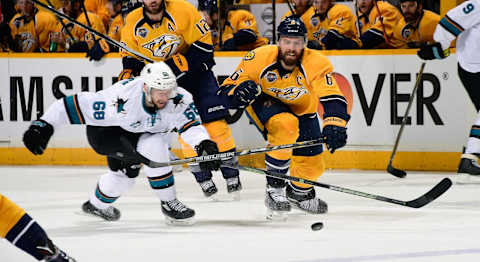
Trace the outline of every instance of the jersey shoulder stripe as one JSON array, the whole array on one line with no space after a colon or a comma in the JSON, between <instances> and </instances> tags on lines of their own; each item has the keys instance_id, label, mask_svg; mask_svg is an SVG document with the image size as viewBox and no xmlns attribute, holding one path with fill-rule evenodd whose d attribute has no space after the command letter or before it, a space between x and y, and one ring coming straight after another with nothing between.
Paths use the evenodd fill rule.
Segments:
<instances>
[{"instance_id":1,"label":"jersey shoulder stripe","mask_svg":"<svg viewBox=\"0 0 480 262\"><path fill-rule=\"evenodd\" d=\"M440 20L440 25L449 32L455 36L457 36L463 32L464 30L464 28L460 25L457 23L447 15L445 15L445 17Z\"/></svg>"},{"instance_id":2,"label":"jersey shoulder stripe","mask_svg":"<svg viewBox=\"0 0 480 262\"><path fill-rule=\"evenodd\" d=\"M66 110L67 114L71 124L85 124L85 120L79 105L77 94L72 96L68 96L64 98L64 103Z\"/></svg>"}]
</instances>

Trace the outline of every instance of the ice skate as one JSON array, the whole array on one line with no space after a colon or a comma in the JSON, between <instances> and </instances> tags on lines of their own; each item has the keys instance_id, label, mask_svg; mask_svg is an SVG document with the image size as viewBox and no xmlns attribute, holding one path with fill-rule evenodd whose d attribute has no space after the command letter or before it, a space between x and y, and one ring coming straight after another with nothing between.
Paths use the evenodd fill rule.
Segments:
<instances>
[{"instance_id":1,"label":"ice skate","mask_svg":"<svg viewBox=\"0 0 480 262\"><path fill-rule=\"evenodd\" d=\"M73 258L68 256L65 252L60 249L49 240L47 246L45 247L37 247L37 248L41 253L45 253L46 255L44 259L45 262L75 262L77 261Z\"/></svg>"},{"instance_id":2,"label":"ice skate","mask_svg":"<svg viewBox=\"0 0 480 262\"><path fill-rule=\"evenodd\" d=\"M240 198L240 192L242 189L242 185L240 181L239 176L234 176L236 177L227 178L226 180L227 188L227 192L232 196L234 200L239 200Z\"/></svg>"},{"instance_id":3,"label":"ice skate","mask_svg":"<svg viewBox=\"0 0 480 262\"><path fill-rule=\"evenodd\" d=\"M267 185L266 193L265 204L267 208L267 214L266 218L270 220L286 220L288 212L291 210L291 206L285 195L284 188L275 188Z\"/></svg>"},{"instance_id":4,"label":"ice skate","mask_svg":"<svg viewBox=\"0 0 480 262\"><path fill-rule=\"evenodd\" d=\"M172 225L192 225L194 222L193 218L195 214L194 210L187 207L181 202L177 198L169 201L161 201L162 212L165 216L167 224Z\"/></svg>"},{"instance_id":5,"label":"ice skate","mask_svg":"<svg viewBox=\"0 0 480 262\"><path fill-rule=\"evenodd\" d=\"M473 184L480 183L480 167L478 163L478 158L476 155L472 154L462 154L462 157L458 168L459 178L457 179L457 183L462 184Z\"/></svg>"},{"instance_id":6,"label":"ice skate","mask_svg":"<svg viewBox=\"0 0 480 262\"><path fill-rule=\"evenodd\" d=\"M314 188L304 189L295 187L294 185L288 184L286 190L286 194L288 201L293 204L293 206L301 210L311 214L318 214L327 213L328 209L327 203L320 199L315 196L316 194Z\"/></svg>"},{"instance_id":7,"label":"ice skate","mask_svg":"<svg viewBox=\"0 0 480 262\"><path fill-rule=\"evenodd\" d=\"M216 194L218 191L218 190L216 186L213 181L213 180L210 179L199 183L203 193L205 197L206 197L211 200L216 200Z\"/></svg>"},{"instance_id":8,"label":"ice skate","mask_svg":"<svg viewBox=\"0 0 480 262\"><path fill-rule=\"evenodd\" d=\"M100 217L108 221L115 221L119 219L121 215L120 211L116 208L112 206L107 207L109 208L104 209L100 209L91 204L89 200L82 205L82 209L85 213Z\"/></svg>"}]
</instances>

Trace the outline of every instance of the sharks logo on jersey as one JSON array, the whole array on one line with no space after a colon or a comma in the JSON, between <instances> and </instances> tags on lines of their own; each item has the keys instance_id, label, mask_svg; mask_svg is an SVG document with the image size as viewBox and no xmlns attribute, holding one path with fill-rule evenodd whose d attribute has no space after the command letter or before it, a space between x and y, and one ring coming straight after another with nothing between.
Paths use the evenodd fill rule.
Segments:
<instances>
[{"instance_id":1,"label":"sharks logo on jersey","mask_svg":"<svg viewBox=\"0 0 480 262\"><path fill-rule=\"evenodd\" d=\"M164 34L142 45L143 48L148 49L151 53L153 57L156 57L166 59L170 58L172 55L176 54L178 49L183 41L175 35L171 34Z\"/></svg>"},{"instance_id":2,"label":"sharks logo on jersey","mask_svg":"<svg viewBox=\"0 0 480 262\"><path fill-rule=\"evenodd\" d=\"M295 86L291 86L291 87L281 89L273 87L266 89L269 91L275 93L275 96L281 99L290 100L288 101L293 101L308 93L306 89L303 86L299 87Z\"/></svg>"},{"instance_id":3,"label":"sharks logo on jersey","mask_svg":"<svg viewBox=\"0 0 480 262\"><path fill-rule=\"evenodd\" d=\"M124 100L121 98L117 98L117 99L114 103L113 105L116 107L117 113L121 113L126 114L126 112L124 108L124 105L127 103L128 99Z\"/></svg>"}]
</instances>

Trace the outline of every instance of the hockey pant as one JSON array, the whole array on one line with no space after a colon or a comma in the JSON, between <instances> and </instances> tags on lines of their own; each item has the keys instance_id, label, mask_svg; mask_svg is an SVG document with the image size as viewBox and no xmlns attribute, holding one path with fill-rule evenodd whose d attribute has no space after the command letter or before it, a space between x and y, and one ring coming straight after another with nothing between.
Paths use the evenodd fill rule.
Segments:
<instances>
[{"instance_id":1,"label":"hockey pant","mask_svg":"<svg viewBox=\"0 0 480 262\"><path fill-rule=\"evenodd\" d=\"M267 95L262 95L250 106L246 109L247 115L271 146L286 144L309 140L318 139L321 137L321 132L319 122L316 114L311 114L300 116L293 114L287 106L279 101ZM296 177L316 181L322 174L325 168L322 156L322 145L315 146L296 149L289 149L267 152L265 159L267 170L276 172L286 174L290 167L290 175ZM273 187L285 187L285 180L267 177L267 183ZM301 183L291 182L295 185L302 188L309 188L312 186Z\"/></svg>"},{"instance_id":2,"label":"hockey pant","mask_svg":"<svg viewBox=\"0 0 480 262\"><path fill-rule=\"evenodd\" d=\"M96 152L102 155L106 155L109 168L108 172L100 177L95 190L90 198L90 202L95 206L102 209L106 208L122 195L132 188L139 173L141 166L140 161L127 158L121 158L117 156L119 152L128 154L128 150L118 141L121 136L125 137L136 149L138 153L153 161L164 162L169 160L168 139L168 134L164 134L158 133L154 134L146 133L141 134L128 132L119 127L99 127L87 126L87 137L90 144ZM171 166L156 168L151 168L145 165L144 170L151 187L161 201L168 201L176 198L176 193L174 183L174 179Z\"/></svg>"}]
</instances>

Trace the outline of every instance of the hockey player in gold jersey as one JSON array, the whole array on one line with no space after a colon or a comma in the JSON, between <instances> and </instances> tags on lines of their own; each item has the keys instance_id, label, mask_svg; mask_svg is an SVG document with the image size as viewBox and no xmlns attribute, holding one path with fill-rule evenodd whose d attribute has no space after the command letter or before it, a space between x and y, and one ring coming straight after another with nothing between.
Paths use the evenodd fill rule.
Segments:
<instances>
[{"instance_id":1,"label":"hockey player in gold jersey","mask_svg":"<svg viewBox=\"0 0 480 262\"><path fill-rule=\"evenodd\" d=\"M222 85L219 94L229 98L231 108L245 107L248 115L270 145L290 144L295 142L323 138L330 152L342 147L347 143L346 125L350 117L347 111L347 103L332 74L333 68L329 60L318 51L305 48L306 29L304 24L297 16L291 16L284 19L278 27L278 45L267 45L249 52L243 59L235 71ZM327 204L318 198L312 186L295 182L286 184L284 180L268 177L265 203L269 211L278 212L283 215L291 209L290 203L307 212L315 214L327 212ZM290 176L316 181L325 169L322 156L323 146L315 146L306 148L268 152L265 159L268 172L273 172L286 174L290 167ZM323 105L325 112L323 116L323 128L321 132L317 113L319 102Z\"/></svg>"},{"instance_id":2,"label":"hockey player in gold jersey","mask_svg":"<svg viewBox=\"0 0 480 262\"><path fill-rule=\"evenodd\" d=\"M230 129L225 120L228 113L226 102L216 95L218 83L211 69L215 63L213 57L213 44L208 24L193 5L183 0L143 0L143 7L136 9L127 15L125 24L121 33L121 41L131 49L155 61L165 61L175 73L179 86L184 88L192 94L201 119L210 136L218 145L220 152L235 151L235 145ZM123 70L120 75L121 80L138 74L145 64L140 58L134 57L126 51L122 51ZM213 195L218 191L212 180L212 172L200 170L197 164L190 167L207 198ZM229 193L238 192L241 188L238 169L222 167L221 171L227 183L227 189ZM181 142L184 156L191 157L197 155L192 148ZM234 166L238 163L236 158L224 160Z\"/></svg>"},{"instance_id":3,"label":"hockey player in gold jersey","mask_svg":"<svg viewBox=\"0 0 480 262\"><path fill-rule=\"evenodd\" d=\"M21 208L6 197L0 194L0 238L4 238L9 242L35 258L37 261L56 262L74 262L76 260L68 256L65 252L61 250L55 245L53 243L40 225Z\"/></svg>"},{"instance_id":4,"label":"hockey player in gold jersey","mask_svg":"<svg viewBox=\"0 0 480 262\"><path fill-rule=\"evenodd\" d=\"M64 23L67 28L62 28L62 32L70 31L74 39L70 38L69 34L65 34L65 49L69 52L87 52L87 56L94 60L100 60L102 56L110 51L108 44L103 40L95 39L94 35L83 28L64 20ZM101 19L96 14L89 12L82 12L82 0L63 0L63 6L61 11L65 14L77 20L76 21L85 25L89 25L95 30L103 34L106 34L106 29ZM85 14L89 15L87 20L87 18Z\"/></svg>"},{"instance_id":5,"label":"hockey player in gold jersey","mask_svg":"<svg viewBox=\"0 0 480 262\"><path fill-rule=\"evenodd\" d=\"M333 3L333 0L313 0L315 13L311 17L307 17L304 21L308 34L308 43L307 47L315 49L357 49L361 44L355 23L356 23L356 17L346 5Z\"/></svg>"},{"instance_id":6,"label":"hockey player in gold jersey","mask_svg":"<svg viewBox=\"0 0 480 262\"><path fill-rule=\"evenodd\" d=\"M258 31L256 19L249 11L241 9L236 9L230 5L227 6L226 19L221 19L220 24L223 24L222 35L222 43L219 45L223 51L248 51L263 45L268 44L268 39L261 36ZM218 9L216 0L200 0L198 8L201 11L210 27L215 27L218 22ZM212 39L213 43L218 43L219 39ZM218 34L212 36L213 38L220 37Z\"/></svg>"},{"instance_id":7,"label":"hockey player in gold jersey","mask_svg":"<svg viewBox=\"0 0 480 262\"><path fill-rule=\"evenodd\" d=\"M360 32L360 39L362 43L362 48L370 49L373 48L386 48L391 46L390 40L393 36L393 32L396 25L399 21L401 17L401 14L397 8L385 1L369 0L357 0L358 9L359 13L357 14L359 22Z\"/></svg>"},{"instance_id":8,"label":"hockey player in gold jersey","mask_svg":"<svg viewBox=\"0 0 480 262\"><path fill-rule=\"evenodd\" d=\"M11 33L16 45L15 51L26 52L37 52L39 51L46 52L50 51L51 37L52 34L59 33L58 23L54 16L48 12L37 9L31 1L27 0L19 0L17 3L20 12L14 16L10 22ZM61 44L60 41L55 44ZM51 50L52 52L57 50Z\"/></svg>"},{"instance_id":9,"label":"hockey player in gold jersey","mask_svg":"<svg viewBox=\"0 0 480 262\"><path fill-rule=\"evenodd\" d=\"M420 0L400 0L401 4L402 17L399 22L395 27L391 45L396 48L418 48L423 44L430 44L434 42L433 35L436 27L440 21L441 17L437 14L428 10L423 10L422 1Z\"/></svg>"}]
</instances>

